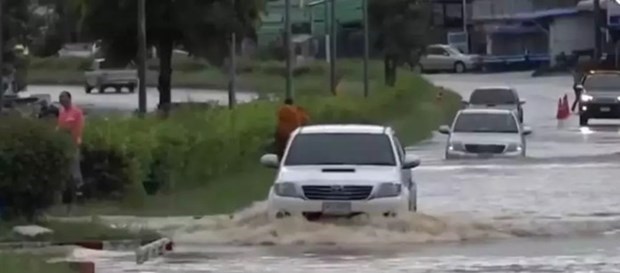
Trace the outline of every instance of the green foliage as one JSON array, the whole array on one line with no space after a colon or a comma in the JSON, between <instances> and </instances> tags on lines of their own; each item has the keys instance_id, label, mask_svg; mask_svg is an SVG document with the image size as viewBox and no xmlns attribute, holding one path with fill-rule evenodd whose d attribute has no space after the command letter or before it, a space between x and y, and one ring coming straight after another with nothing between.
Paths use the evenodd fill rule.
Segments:
<instances>
[{"instance_id":1,"label":"green foliage","mask_svg":"<svg viewBox=\"0 0 620 273\"><path fill-rule=\"evenodd\" d=\"M26 273L24 272L33 273L70 273L75 272L66 264L50 264L46 262L44 257L22 254L18 254L0 253L0 268L2 268L4 273Z\"/></svg>"},{"instance_id":2,"label":"green foliage","mask_svg":"<svg viewBox=\"0 0 620 273\"><path fill-rule=\"evenodd\" d=\"M402 61L408 61L412 54L415 54L422 50L427 44L428 33L431 16L430 1L426 0L369 0L369 7L370 19L371 27L379 34L377 46L383 50L385 55L395 55Z\"/></svg>"},{"instance_id":3,"label":"green foliage","mask_svg":"<svg viewBox=\"0 0 620 273\"><path fill-rule=\"evenodd\" d=\"M70 161L70 141L68 137L55 131L53 127L46 123L36 120L14 117L3 117L0 123L0 197L5 209L4 218L23 217L33 219L41 210L53 205L56 196L68 180Z\"/></svg>"},{"instance_id":4,"label":"green foliage","mask_svg":"<svg viewBox=\"0 0 620 273\"><path fill-rule=\"evenodd\" d=\"M261 101L253 103L240 105L232 111L225 108L197 109L181 109L175 112L165 121L155 117L149 117L143 120L135 118L114 118L90 120L86 130L84 154L85 160L84 169L97 169L88 165L99 164L99 172L87 174L88 178L98 184L112 183L101 178L110 177L122 185L114 186L134 198L144 197L145 192L141 187L142 183L152 181L163 183L162 188L168 191L208 186L213 180L253 166L264 151L265 144L271 142L276 123L276 112L279 106L276 102ZM434 87L418 77L408 77L399 81L396 87L377 90L368 100L355 94L332 97L309 96L298 100L300 104L309 111L312 121L316 123L382 123L414 110L417 100L430 100L434 95ZM90 160L86 158L95 158L94 154L115 154L114 160ZM114 162L119 166L112 169L101 168L102 162Z\"/></svg>"}]
</instances>

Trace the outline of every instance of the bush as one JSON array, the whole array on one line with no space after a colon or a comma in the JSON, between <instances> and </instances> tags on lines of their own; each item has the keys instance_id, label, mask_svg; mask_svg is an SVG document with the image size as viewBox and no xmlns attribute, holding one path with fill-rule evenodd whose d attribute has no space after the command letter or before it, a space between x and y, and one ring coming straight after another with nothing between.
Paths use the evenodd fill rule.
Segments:
<instances>
[{"instance_id":1,"label":"bush","mask_svg":"<svg viewBox=\"0 0 620 273\"><path fill-rule=\"evenodd\" d=\"M266 144L271 141L276 124L275 113L279 105L269 101L258 101L253 103L240 105L233 111L223 108L196 109L192 108L176 110L167 120L160 120L156 117L148 117L144 119L128 118L93 119L88 122L85 137L83 169L88 180L93 181L97 186L99 198L109 198L110 191L131 196L134 202L145 195L143 186L144 182L157 183L165 190L185 189L200 186L204 186L214 179L242 170L250 164L255 164ZM335 97L311 96L299 99L299 103L308 110L314 123L381 123L415 110L414 100L433 100L435 92L434 87L418 77L402 77L395 88L386 88L375 90L371 98L365 99L357 95L343 95Z\"/></svg>"},{"instance_id":2,"label":"bush","mask_svg":"<svg viewBox=\"0 0 620 273\"><path fill-rule=\"evenodd\" d=\"M70 174L69 170L71 154L69 149L71 144L70 139L63 134L56 133L53 127L46 123L40 121L16 117L3 117L0 123L0 199L5 207L3 215L7 219L19 217L25 217L30 220L34 219L40 211L54 204L55 198L62 189Z\"/></svg>"}]
</instances>

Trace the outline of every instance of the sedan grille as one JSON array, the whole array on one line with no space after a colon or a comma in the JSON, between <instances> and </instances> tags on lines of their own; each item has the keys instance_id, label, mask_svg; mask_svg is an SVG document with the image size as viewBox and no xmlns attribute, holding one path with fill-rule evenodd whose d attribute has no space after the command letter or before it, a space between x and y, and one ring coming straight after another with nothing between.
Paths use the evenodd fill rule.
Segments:
<instances>
[{"instance_id":1,"label":"sedan grille","mask_svg":"<svg viewBox=\"0 0 620 273\"><path fill-rule=\"evenodd\" d=\"M465 145L465 150L470 153L487 153L496 154L503 153L505 149L505 145L472 145L469 144Z\"/></svg>"},{"instance_id":2,"label":"sedan grille","mask_svg":"<svg viewBox=\"0 0 620 273\"><path fill-rule=\"evenodd\" d=\"M368 199L372 191L373 187L371 186L336 186L302 186L303 191L306 198L310 200L328 200L341 201L364 200Z\"/></svg>"}]
</instances>

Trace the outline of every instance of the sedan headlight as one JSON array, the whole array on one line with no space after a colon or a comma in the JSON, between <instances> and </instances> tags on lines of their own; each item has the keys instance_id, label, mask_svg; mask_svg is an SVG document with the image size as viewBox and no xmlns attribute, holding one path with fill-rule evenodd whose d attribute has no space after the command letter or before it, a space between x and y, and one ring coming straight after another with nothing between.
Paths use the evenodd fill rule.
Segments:
<instances>
[{"instance_id":1,"label":"sedan headlight","mask_svg":"<svg viewBox=\"0 0 620 273\"><path fill-rule=\"evenodd\" d=\"M279 183L274 184L274 191L276 195L283 197L291 197L295 198L301 196L296 185L296 184L288 182L283 182Z\"/></svg>"},{"instance_id":2,"label":"sedan headlight","mask_svg":"<svg viewBox=\"0 0 620 273\"><path fill-rule=\"evenodd\" d=\"M374 196L376 198L385 198L396 197L400 195L402 191L402 185L399 183L382 183L378 188Z\"/></svg>"},{"instance_id":3,"label":"sedan headlight","mask_svg":"<svg viewBox=\"0 0 620 273\"><path fill-rule=\"evenodd\" d=\"M580 98L582 100L580 101L587 102L592 101L594 99L593 96L585 94L582 94Z\"/></svg>"},{"instance_id":4,"label":"sedan headlight","mask_svg":"<svg viewBox=\"0 0 620 273\"><path fill-rule=\"evenodd\" d=\"M509 144L506 151L509 152L521 152L523 150L523 146L521 144L517 143L512 143L514 144Z\"/></svg>"}]
</instances>

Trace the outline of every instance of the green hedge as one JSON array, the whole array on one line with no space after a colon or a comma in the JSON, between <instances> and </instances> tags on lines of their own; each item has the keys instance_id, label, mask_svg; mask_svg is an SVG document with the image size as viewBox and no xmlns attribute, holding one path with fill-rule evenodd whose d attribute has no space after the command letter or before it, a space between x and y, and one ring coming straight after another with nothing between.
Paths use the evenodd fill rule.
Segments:
<instances>
[{"instance_id":1,"label":"green hedge","mask_svg":"<svg viewBox=\"0 0 620 273\"><path fill-rule=\"evenodd\" d=\"M83 166L88 180L106 191L97 191L96 196L108 199L111 192L117 197L128 196L131 201L138 201L146 195L142 187L144 182L158 183L166 191L209 185L214 179L246 169L250 165L256 165L259 157L264 151L265 145L271 141L275 128L278 103L267 101L259 101L253 103L240 105L233 111L222 108L213 108L208 110L180 109L165 121L153 116L143 119L121 117L89 120L86 127ZM372 96L366 99L356 95L345 95L334 97L311 96L298 101L310 112L313 123L383 123L424 107L424 102L433 102L436 89L420 77L401 77L395 88L386 88L374 91ZM431 132L426 124L419 129ZM421 118L420 123L435 118ZM410 126L417 127L413 120Z\"/></svg>"},{"instance_id":2,"label":"green hedge","mask_svg":"<svg viewBox=\"0 0 620 273\"><path fill-rule=\"evenodd\" d=\"M16 117L2 117L0 121L0 200L3 218L25 217L29 219L34 219L38 213L52 205L69 177L70 155L69 151L70 143L68 136L56 132L52 125L42 121Z\"/></svg>"}]
</instances>

